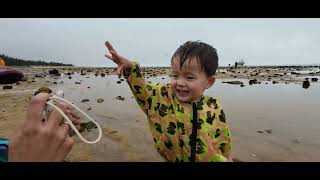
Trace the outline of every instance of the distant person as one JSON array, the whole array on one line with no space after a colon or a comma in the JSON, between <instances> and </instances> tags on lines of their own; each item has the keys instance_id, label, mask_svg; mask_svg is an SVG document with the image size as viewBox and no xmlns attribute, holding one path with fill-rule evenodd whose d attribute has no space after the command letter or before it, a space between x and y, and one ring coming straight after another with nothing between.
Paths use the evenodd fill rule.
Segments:
<instances>
[{"instance_id":1,"label":"distant person","mask_svg":"<svg viewBox=\"0 0 320 180\"><path fill-rule=\"evenodd\" d=\"M238 62L235 62L235 68L237 68L238 64Z\"/></svg>"},{"instance_id":2,"label":"distant person","mask_svg":"<svg viewBox=\"0 0 320 180\"><path fill-rule=\"evenodd\" d=\"M74 141L69 135L70 128L68 124L64 123L62 115L56 110L54 110L49 114L48 119L44 124L43 120L43 112L46 106L46 103L50 95L46 93L40 93L33 97L27 111L27 115L24 123L18 130L13 138L7 139L0 138L0 162L12 161L25 162L31 162L42 161L46 162L55 161L55 162L64 161L71 149L74 143ZM57 105L72 121L79 129L79 117L66 105L61 103Z\"/></svg>"},{"instance_id":3,"label":"distant person","mask_svg":"<svg viewBox=\"0 0 320 180\"><path fill-rule=\"evenodd\" d=\"M156 84L149 84L142 75L139 63L131 61L117 53L110 43L107 40L106 45L111 55L106 54L106 56L118 65L117 70L118 74L123 73L136 100L143 111L147 116L157 151L168 161L175 162L188 161L193 162L197 161L208 162L220 162L231 161L231 145L230 132L227 124L225 115L220 102L216 97L210 96L204 96L203 92L214 84L216 70L218 66L218 56L215 48L205 43L197 41L189 41L180 46L176 51L171 59L171 80L170 84L166 84L160 83Z\"/></svg>"}]
</instances>

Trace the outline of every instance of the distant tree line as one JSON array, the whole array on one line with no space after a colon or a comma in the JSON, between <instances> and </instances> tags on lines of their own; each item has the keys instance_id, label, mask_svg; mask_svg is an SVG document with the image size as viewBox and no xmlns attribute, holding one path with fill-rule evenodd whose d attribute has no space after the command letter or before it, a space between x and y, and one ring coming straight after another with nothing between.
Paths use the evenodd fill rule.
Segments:
<instances>
[{"instance_id":1,"label":"distant tree line","mask_svg":"<svg viewBox=\"0 0 320 180\"><path fill-rule=\"evenodd\" d=\"M66 64L54 62L47 62L39 60L25 60L12 57L2 54L0 54L0 58L2 58L5 62L6 66L74 66L71 64Z\"/></svg>"}]
</instances>

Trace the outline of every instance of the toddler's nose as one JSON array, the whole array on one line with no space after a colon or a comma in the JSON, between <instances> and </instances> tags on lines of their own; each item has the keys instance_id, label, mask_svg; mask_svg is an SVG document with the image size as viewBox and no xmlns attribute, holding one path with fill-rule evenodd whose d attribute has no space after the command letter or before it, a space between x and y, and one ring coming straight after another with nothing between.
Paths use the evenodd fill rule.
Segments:
<instances>
[{"instance_id":1,"label":"toddler's nose","mask_svg":"<svg viewBox=\"0 0 320 180\"><path fill-rule=\"evenodd\" d=\"M177 86L185 86L185 81L184 80L180 78L180 79L177 80Z\"/></svg>"}]
</instances>

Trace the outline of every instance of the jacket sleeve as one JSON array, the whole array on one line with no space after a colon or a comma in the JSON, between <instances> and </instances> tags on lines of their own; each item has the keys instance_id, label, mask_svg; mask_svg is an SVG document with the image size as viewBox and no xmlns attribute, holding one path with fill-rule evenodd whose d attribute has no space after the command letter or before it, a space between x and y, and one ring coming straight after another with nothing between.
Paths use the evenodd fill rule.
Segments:
<instances>
[{"instance_id":1,"label":"jacket sleeve","mask_svg":"<svg viewBox=\"0 0 320 180\"><path fill-rule=\"evenodd\" d=\"M148 115L151 110L152 104L158 93L157 92L157 85L153 85L145 80L141 72L141 70L138 63L136 62L132 65L131 69L128 69L124 71L124 75L136 100L138 104L145 114Z\"/></svg>"}]
</instances>

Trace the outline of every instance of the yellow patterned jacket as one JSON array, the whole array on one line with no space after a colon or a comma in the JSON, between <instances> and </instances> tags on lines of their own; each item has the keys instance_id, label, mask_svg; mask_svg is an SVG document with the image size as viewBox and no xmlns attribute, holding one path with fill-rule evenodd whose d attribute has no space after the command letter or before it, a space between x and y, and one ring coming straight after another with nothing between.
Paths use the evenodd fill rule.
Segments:
<instances>
[{"instance_id":1,"label":"yellow patterned jacket","mask_svg":"<svg viewBox=\"0 0 320 180\"><path fill-rule=\"evenodd\" d=\"M143 111L147 116L152 135L154 140L157 151L168 161L179 162L183 161L212 162L225 162L230 155L231 151L231 145L230 132L226 120L225 114L218 99L210 96L202 96L200 101L196 103L180 103L173 93L170 84L159 83L155 85L147 82L143 77L138 63L136 61L130 69L124 71L124 75L137 102Z\"/></svg>"}]
</instances>

